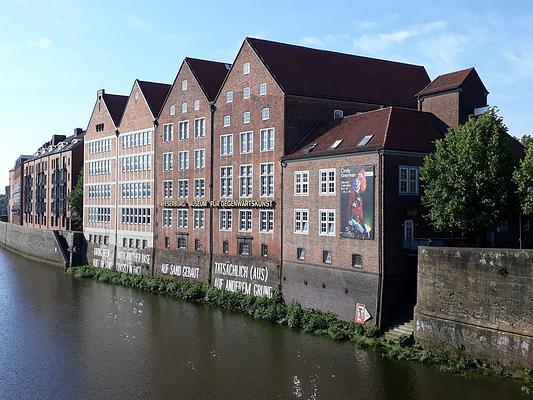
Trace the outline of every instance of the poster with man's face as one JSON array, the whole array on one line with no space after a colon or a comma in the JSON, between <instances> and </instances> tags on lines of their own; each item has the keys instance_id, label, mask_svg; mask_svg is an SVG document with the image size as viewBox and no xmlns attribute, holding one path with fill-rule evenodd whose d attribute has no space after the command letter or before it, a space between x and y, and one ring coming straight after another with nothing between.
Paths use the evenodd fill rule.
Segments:
<instances>
[{"instance_id":1,"label":"poster with man's face","mask_svg":"<svg viewBox=\"0 0 533 400\"><path fill-rule=\"evenodd\" d=\"M342 167L340 176L341 224L340 236L344 238L367 240L374 239L374 166L368 165L360 166Z\"/></svg>"}]
</instances>

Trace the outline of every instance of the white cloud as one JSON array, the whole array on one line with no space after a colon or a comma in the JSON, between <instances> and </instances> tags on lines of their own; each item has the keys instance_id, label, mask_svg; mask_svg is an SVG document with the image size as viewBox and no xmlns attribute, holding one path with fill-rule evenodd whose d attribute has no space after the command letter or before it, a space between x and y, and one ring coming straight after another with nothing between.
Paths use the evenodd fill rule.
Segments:
<instances>
[{"instance_id":1,"label":"white cloud","mask_svg":"<svg viewBox=\"0 0 533 400\"><path fill-rule=\"evenodd\" d=\"M377 26L377 23L373 21L363 21L358 24L358 26L359 28L365 30L373 28Z\"/></svg>"},{"instance_id":2,"label":"white cloud","mask_svg":"<svg viewBox=\"0 0 533 400\"><path fill-rule=\"evenodd\" d=\"M464 65L460 64L460 56L464 52L469 40L468 36L457 34L448 34L445 33L423 39L420 43L420 49L422 53L422 57L427 59L425 66L431 70L435 74L440 74L461 68L470 67L470 65Z\"/></svg>"},{"instance_id":3,"label":"white cloud","mask_svg":"<svg viewBox=\"0 0 533 400\"><path fill-rule=\"evenodd\" d=\"M434 21L407 29L388 33L365 34L353 39L353 46L359 50L369 53L379 53L394 45L400 44L407 40L433 31L442 29L446 27L446 21Z\"/></svg>"},{"instance_id":4,"label":"white cloud","mask_svg":"<svg viewBox=\"0 0 533 400\"><path fill-rule=\"evenodd\" d=\"M505 54L505 58L523 74L528 75L533 74L533 51L529 50L524 51L510 51Z\"/></svg>"},{"instance_id":5,"label":"white cloud","mask_svg":"<svg viewBox=\"0 0 533 400\"><path fill-rule=\"evenodd\" d=\"M135 29L142 30L147 30L149 27L149 25L145 20L138 16L131 14L126 14L125 18L127 23L133 28Z\"/></svg>"},{"instance_id":6,"label":"white cloud","mask_svg":"<svg viewBox=\"0 0 533 400\"><path fill-rule=\"evenodd\" d=\"M37 39L33 39L29 41L29 44L32 46L39 47L43 49L46 49L50 47L52 43L52 41L46 37L44 36L42 36Z\"/></svg>"},{"instance_id":7,"label":"white cloud","mask_svg":"<svg viewBox=\"0 0 533 400\"><path fill-rule=\"evenodd\" d=\"M300 41L301 44L305 46L318 47L323 47L325 42L321 39L317 37L313 36L309 36L302 38Z\"/></svg>"}]
</instances>

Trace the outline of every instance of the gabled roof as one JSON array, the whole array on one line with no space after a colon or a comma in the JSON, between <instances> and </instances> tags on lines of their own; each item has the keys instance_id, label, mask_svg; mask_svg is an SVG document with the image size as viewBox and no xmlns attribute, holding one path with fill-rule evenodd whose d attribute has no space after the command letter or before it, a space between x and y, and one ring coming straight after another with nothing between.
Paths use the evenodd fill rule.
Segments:
<instances>
[{"instance_id":1,"label":"gabled roof","mask_svg":"<svg viewBox=\"0 0 533 400\"><path fill-rule=\"evenodd\" d=\"M488 93L477 73L473 67L470 68L441 75L440 75L431 82L422 90L416 96L423 96L432 94L456 89L460 87L471 74L475 74L483 86L484 90Z\"/></svg>"},{"instance_id":2,"label":"gabled roof","mask_svg":"<svg viewBox=\"0 0 533 400\"><path fill-rule=\"evenodd\" d=\"M185 59L195 77L207 98L210 102L214 101L231 66L231 64L187 57Z\"/></svg>"},{"instance_id":3,"label":"gabled roof","mask_svg":"<svg viewBox=\"0 0 533 400\"><path fill-rule=\"evenodd\" d=\"M339 100L354 101L384 105L393 105L417 108L415 95L430 82L429 76L423 66L414 65L316 49L252 38L245 38L263 62L285 94L290 94Z\"/></svg>"},{"instance_id":4,"label":"gabled roof","mask_svg":"<svg viewBox=\"0 0 533 400\"><path fill-rule=\"evenodd\" d=\"M291 159L310 158L335 154L352 153L373 150L384 149L423 152L433 152L435 140L443 138L447 130L447 126L433 114L406 108L390 107L381 109L362 113L318 124L301 144L284 159ZM342 140L335 148L331 148L334 142ZM365 145L357 145L364 142L365 136L368 141Z\"/></svg>"},{"instance_id":5,"label":"gabled roof","mask_svg":"<svg viewBox=\"0 0 533 400\"><path fill-rule=\"evenodd\" d=\"M109 94L104 92L103 95L103 99L106 106L115 126L118 127L126 106L128 100L128 96L122 95Z\"/></svg>"},{"instance_id":6,"label":"gabled roof","mask_svg":"<svg viewBox=\"0 0 533 400\"><path fill-rule=\"evenodd\" d=\"M156 118L158 115L171 88L171 85L162 83L153 82L137 80L137 82L144 96L149 107L153 117Z\"/></svg>"}]
</instances>

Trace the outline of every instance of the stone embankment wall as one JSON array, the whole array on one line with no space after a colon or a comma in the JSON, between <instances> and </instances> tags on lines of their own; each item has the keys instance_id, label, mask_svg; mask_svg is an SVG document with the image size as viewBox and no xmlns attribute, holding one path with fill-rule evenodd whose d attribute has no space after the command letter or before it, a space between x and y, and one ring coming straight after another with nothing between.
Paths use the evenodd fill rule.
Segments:
<instances>
[{"instance_id":1,"label":"stone embankment wall","mask_svg":"<svg viewBox=\"0 0 533 400\"><path fill-rule=\"evenodd\" d=\"M10 250L26 257L47 263L63 267L78 265L86 263L86 244L83 238L83 232L61 231L56 231L24 227L16 224L0 222L0 244Z\"/></svg>"},{"instance_id":2,"label":"stone embankment wall","mask_svg":"<svg viewBox=\"0 0 533 400\"><path fill-rule=\"evenodd\" d=\"M501 362L514 367L533 367L533 250L420 247L418 255L418 276L417 305L415 309L416 328L415 337L426 344L453 348L466 351L484 359Z\"/></svg>"}]
</instances>

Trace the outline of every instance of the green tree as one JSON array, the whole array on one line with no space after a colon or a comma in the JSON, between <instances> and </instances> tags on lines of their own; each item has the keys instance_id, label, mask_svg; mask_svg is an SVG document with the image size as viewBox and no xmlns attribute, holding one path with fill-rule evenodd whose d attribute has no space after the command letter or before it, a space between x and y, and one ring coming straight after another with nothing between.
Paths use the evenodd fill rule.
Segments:
<instances>
[{"instance_id":1,"label":"green tree","mask_svg":"<svg viewBox=\"0 0 533 400\"><path fill-rule=\"evenodd\" d=\"M71 213L71 219L74 224L81 224L83 219L83 171L80 171L77 181L75 185L72 189L67 197L67 202L70 207Z\"/></svg>"},{"instance_id":2,"label":"green tree","mask_svg":"<svg viewBox=\"0 0 533 400\"><path fill-rule=\"evenodd\" d=\"M427 217L437 229L459 231L475 237L479 242L483 232L504 222L516 206L516 197L513 179L513 172L517 161L510 151L507 129L495 108L492 108L477 118L472 117L462 125L455 129L450 129L445 138L437 141L435 154L427 157L421 170L421 178L424 188L422 202L429 210Z\"/></svg>"},{"instance_id":3,"label":"green tree","mask_svg":"<svg viewBox=\"0 0 533 400\"><path fill-rule=\"evenodd\" d=\"M524 214L533 214L533 146L528 145L526 148L526 155L514 173L514 180L517 186L517 190L520 198L521 210Z\"/></svg>"},{"instance_id":4,"label":"green tree","mask_svg":"<svg viewBox=\"0 0 533 400\"><path fill-rule=\"evenodd\" d=\"M521 144L525 146L526 148L530 146L531 143L533 143L533 137L530 135L523 135L520 139Z\"/></svg>"}]
</instances>

